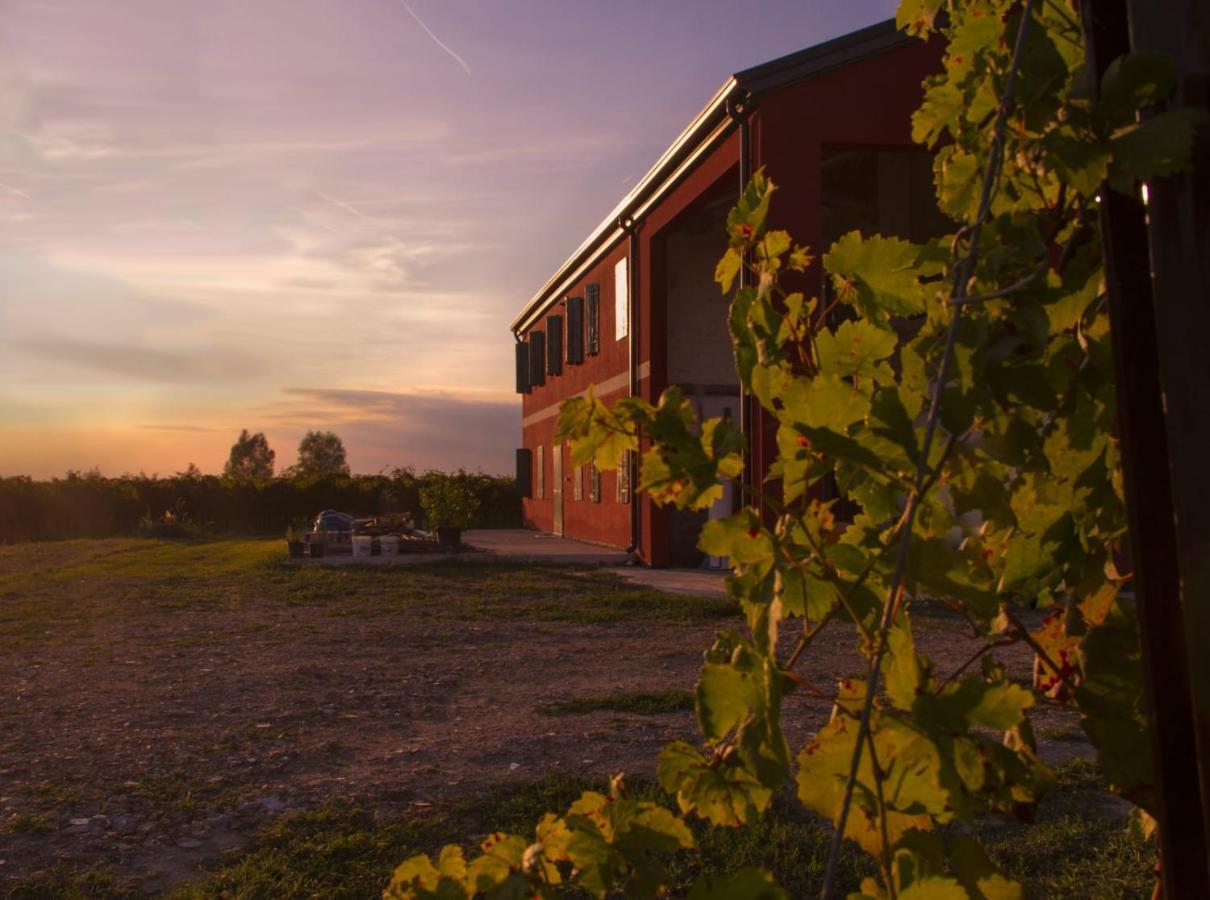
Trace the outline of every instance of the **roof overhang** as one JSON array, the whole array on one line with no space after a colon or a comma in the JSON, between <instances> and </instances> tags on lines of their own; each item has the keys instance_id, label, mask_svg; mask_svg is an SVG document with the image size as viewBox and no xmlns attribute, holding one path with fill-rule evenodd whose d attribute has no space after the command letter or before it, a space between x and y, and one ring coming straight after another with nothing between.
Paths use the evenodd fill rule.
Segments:
<instances>
[{"instance_id":1,"label":"roof overhang","mask_svg":"<svg viewBox=\"0 0 1210 900\"><path fill-rule=\"evenodd\" d=\"M532 326L542 314L621 241L626 234L625 223L639 223L649 210L688 175L702 158L717 147L738 125L738 118L732 115L734 104L743 102L744 116L751 107L750 99L917 40L897 30L893 20L888 20L737 73L729 78L631 191L619 203L530 300L510 324L511 331L518 335Z\"/></svg>"}]
</instances>

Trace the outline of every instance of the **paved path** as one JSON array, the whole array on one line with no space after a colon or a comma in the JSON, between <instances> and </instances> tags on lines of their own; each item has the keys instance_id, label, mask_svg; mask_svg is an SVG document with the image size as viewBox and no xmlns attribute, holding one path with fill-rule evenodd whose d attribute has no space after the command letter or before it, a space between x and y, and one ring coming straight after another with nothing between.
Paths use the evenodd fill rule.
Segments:
<instances>
[{"instance_id":1,"label":"paved path","mask_svg":"<svg viewBox=\"0 0 1210 900\"><path fill-rule=\"evenodd\" d=\"M315 562L325 565L414 565L454 559L466 562L487 562L503 558L534 563L594 565L616 567L618 574L631 581L663 591L701 596L725 596L724 572L695 569L654 569L629 564L628 554L623 550L574 540L527 529L485 529L464 531L463 544L476 552L453 554L404 554L394 557L377 556L355 559L349 554L326 557Z\"/></svg>"},{"instance_id":2,"label":"paved path","mask_svg":"<svg viewBox=\"0 0 1210 900\"><path fill-rule=\"evenodd\" d=\"M568 563L625 566L629 558L624 550L582 542L527 529L468 530L463 536L463 543L493 555L530 562L563 564Z\"/></svg>"},{"instance_id":3,"label":"paved path","mask_svg":"<svg viewBox=\"0 0 1210 900\"><path fill-rule=\"evenodd\" d=\"M632 581L664 592L686 594L703 597L726 597L724 579L728 571L715 571L699 569L677 568L654 569L645 567L628 567L619 570L618 574Z\"/></svg>"}]
</instances>

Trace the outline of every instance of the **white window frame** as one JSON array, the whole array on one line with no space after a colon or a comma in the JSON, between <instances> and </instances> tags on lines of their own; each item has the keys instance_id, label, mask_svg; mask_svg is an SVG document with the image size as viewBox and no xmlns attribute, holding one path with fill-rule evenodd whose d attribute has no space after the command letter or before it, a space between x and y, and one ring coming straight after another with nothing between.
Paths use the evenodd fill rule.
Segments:
<instances>
[{"instance_id":1,"label":"white window frame","mask_svg":"<svg viewBox=\"0 0 1210 900\"><path fill-rule=\"evenodd\" d=\"M628 258L624 257L615 264L614 273L615 321L615 340L619 341L628 337L629 329L629 295Z\"/></svg>"}]
</instances>

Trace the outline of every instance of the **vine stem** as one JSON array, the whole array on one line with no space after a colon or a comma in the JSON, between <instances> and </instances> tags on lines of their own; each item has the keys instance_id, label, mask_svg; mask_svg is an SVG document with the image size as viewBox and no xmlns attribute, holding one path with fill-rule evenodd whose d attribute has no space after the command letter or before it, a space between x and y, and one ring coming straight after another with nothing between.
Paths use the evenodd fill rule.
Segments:
<instances>
[{"instance_id":1,"label":"vine stem","mask_svg":"<svg viewBox=\"0 0 1210 900\"><path fill-rule=\"evenodd\" d=\"M1024 0L1012 58L994 128L991 152L984 174L979 208L974 221L957 235L955 247L964 230L970 234L966 256L955 264L950 299L951 315L939 371L932 387L925 433L918 460L914 487L907 500L904 528L900 535L895 564L877 637L870 659L859 726L835 831L831 842L822 893L823 900L832 900L835 896L839 857L865 743L872 743L871 724L873 705L889 631L893 621L909 551L915 514L929 473L928 460L940 415L942 393L947 382L965 297L979 254L981 228L988 217L1004 153L1004 135L1009 114L1014 104L1015 85L1035 0Z\"/></svg>"}]
</instances>

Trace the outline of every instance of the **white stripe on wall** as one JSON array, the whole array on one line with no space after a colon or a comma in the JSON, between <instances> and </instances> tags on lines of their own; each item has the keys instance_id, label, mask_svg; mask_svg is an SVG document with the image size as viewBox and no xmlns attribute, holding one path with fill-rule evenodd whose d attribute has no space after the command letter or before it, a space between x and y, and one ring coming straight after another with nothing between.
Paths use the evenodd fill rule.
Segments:
<instances>
[{"instance_id":1,"label":"white stripe on wall","mask_svg":"<svg viewBox=\"0 0 1210 900\"><path fill-rule=\"evenodd\" d=\"M629 372L624 372L592 386L595 394L598 398L629 386ZM543 408L523 418L522 424L524 428L538 423L552 417L557 416L562 401ZM638 375L640 381L649 378L649 362L644 362L639 366ZM587 396L587 389L572 396Z\"/></svg>"}]
</instances>

